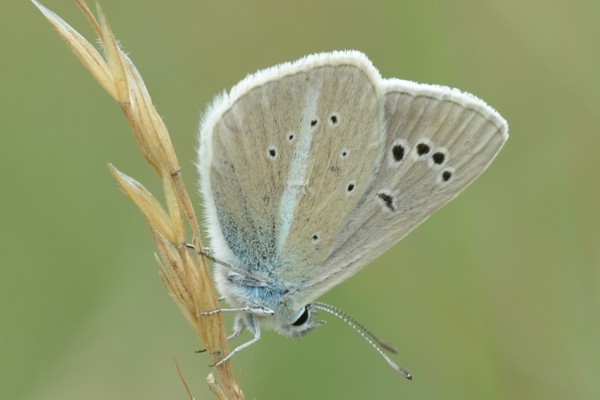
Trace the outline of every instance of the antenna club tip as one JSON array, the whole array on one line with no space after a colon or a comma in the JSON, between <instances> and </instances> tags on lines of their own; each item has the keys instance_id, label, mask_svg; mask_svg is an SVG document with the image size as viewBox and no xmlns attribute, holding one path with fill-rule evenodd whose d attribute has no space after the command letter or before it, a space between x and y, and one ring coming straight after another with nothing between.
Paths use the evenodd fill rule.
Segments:
<instances>
[{"instance_id":1,"label":"antenna club tip","mask_svg":"<svg viewBox=\"0 0 600 400\"><path fill-rule=\"evenodd\" d=\"M411 374L409 372L406 376L407 379L411 381L412 381L413 378Z\"/></svg>"}]
</instances>

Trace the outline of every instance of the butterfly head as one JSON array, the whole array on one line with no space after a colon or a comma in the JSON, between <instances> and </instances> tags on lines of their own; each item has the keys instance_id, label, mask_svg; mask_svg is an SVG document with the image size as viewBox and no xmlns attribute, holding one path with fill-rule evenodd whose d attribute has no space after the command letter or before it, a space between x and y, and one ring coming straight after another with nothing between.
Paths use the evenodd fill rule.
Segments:
<instances>
[{"instance_id":1,"label":"butterfly head","mask_svg":"<svg viewBox=\"0 0 600 400\"><path fill-rule=\"evenodd\" d=\"M298 337L303 336L322 324L324 322L316 319L316 309L312 304L308 304L298 309L293 314L287 310L284 304L280 311L279 316L275 310L274 318L272 327L280 334L292 337Z\"/></svg>"}]
</instances>

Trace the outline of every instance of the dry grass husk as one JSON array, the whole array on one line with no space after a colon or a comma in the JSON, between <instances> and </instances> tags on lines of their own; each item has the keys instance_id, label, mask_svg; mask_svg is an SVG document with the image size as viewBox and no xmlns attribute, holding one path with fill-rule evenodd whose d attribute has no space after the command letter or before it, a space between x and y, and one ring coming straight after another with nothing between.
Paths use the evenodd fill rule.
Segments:
<instances>
[{"instance_id":1,"label":"dry grass husk","mask_svg":"<svg viewBox=\"0 0 600 400\"><path fill-rule=\"evenodd\" d=\"M97 19L82 0L75 0L98 35L102 44L102 53L57 15L37 2L32 0L35 5L58 31L89 71L114 100L119 103L130 125L145 158L162 181L166 203L166 208L142 185L110 164L110 170L124 192L138 207L149 223L158 248L157 260L160 265L162 280L192 326L215 363L225 354L229 352L222 316L218 313L210 316L201 316L199 312L216 309L219 305L212 278L205 261L199 254L202 249L200 230L191 201L182 181L180 167L166 127L154 106L140 74L126 54L120 49L101 8L97 5ZM231 362L227 361L215 368L219 378L218 383L211 373L207 378L208 386L219 399L243 399L244 395L234 379ZM185 237L188 226L192 234L191 242L197 251L190 250Z\"/></svg>"}]
</instances>

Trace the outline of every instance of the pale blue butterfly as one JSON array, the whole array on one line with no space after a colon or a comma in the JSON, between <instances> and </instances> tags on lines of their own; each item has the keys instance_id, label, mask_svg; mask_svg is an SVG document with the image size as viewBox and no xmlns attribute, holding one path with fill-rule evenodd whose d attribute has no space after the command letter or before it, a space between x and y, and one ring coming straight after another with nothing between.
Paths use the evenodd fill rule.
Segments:
<instances>
[{"instance_id":1,"label":"pale blue butterfly","mask_svg":"<svg viewBox=\"0 0 600 400\"><path fill-rule=\"evenodd\" d=\"M353 275L406 235L436 210L452 199L485 170L508 138L508 124L496 111L474 96L455 89L394 79L383 79L364 54L354 51L310 55L295 62L282 64L250 75L214 101L201 122L198 165L212 255L217 261L214 272L218 290L232 308L217 311L238 311L233 338L247 327L255 338L235 349L220 362L260 339L261 325L288 336L303 335L321 323L314 318L317 309L327 311L345 320L370 342L395 370L410 378L409 374L389 358L380 347L388 348L377 337L336 308L313 301L320 295Z\"/></svg>"}]
</instances>

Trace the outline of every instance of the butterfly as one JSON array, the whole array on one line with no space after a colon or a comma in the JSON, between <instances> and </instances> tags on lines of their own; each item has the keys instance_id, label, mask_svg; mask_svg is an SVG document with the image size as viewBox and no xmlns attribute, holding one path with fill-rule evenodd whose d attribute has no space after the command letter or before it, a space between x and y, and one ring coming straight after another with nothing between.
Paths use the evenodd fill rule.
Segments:
<instances>
[{"instance_id":1,"label":"butterfly","mask_svg":"<svg viewBox=\"0 0 600 400\"><path fill-rule=\"evenodd\" d=\"M247 328L255 337L236 348L220 362L259 340L262 326L288 336L302 336L320 324L316 317L317 310L327 311L345 320L367 339L395 370L411 377L381 350L387 346L369 331L335 307L315 301L319 296L361 270L458 194L486 169L508 138L508 124L497 112L475 96L456 89L395 79L383 79L365 55L355 50L310 55L291 63L285 63L252 74L215 99L202 119L197 163L212 257L216 260L214 275L218 290L232 308L219 310L237 312L233 338Z\"/></svg>"}]
</instances>

